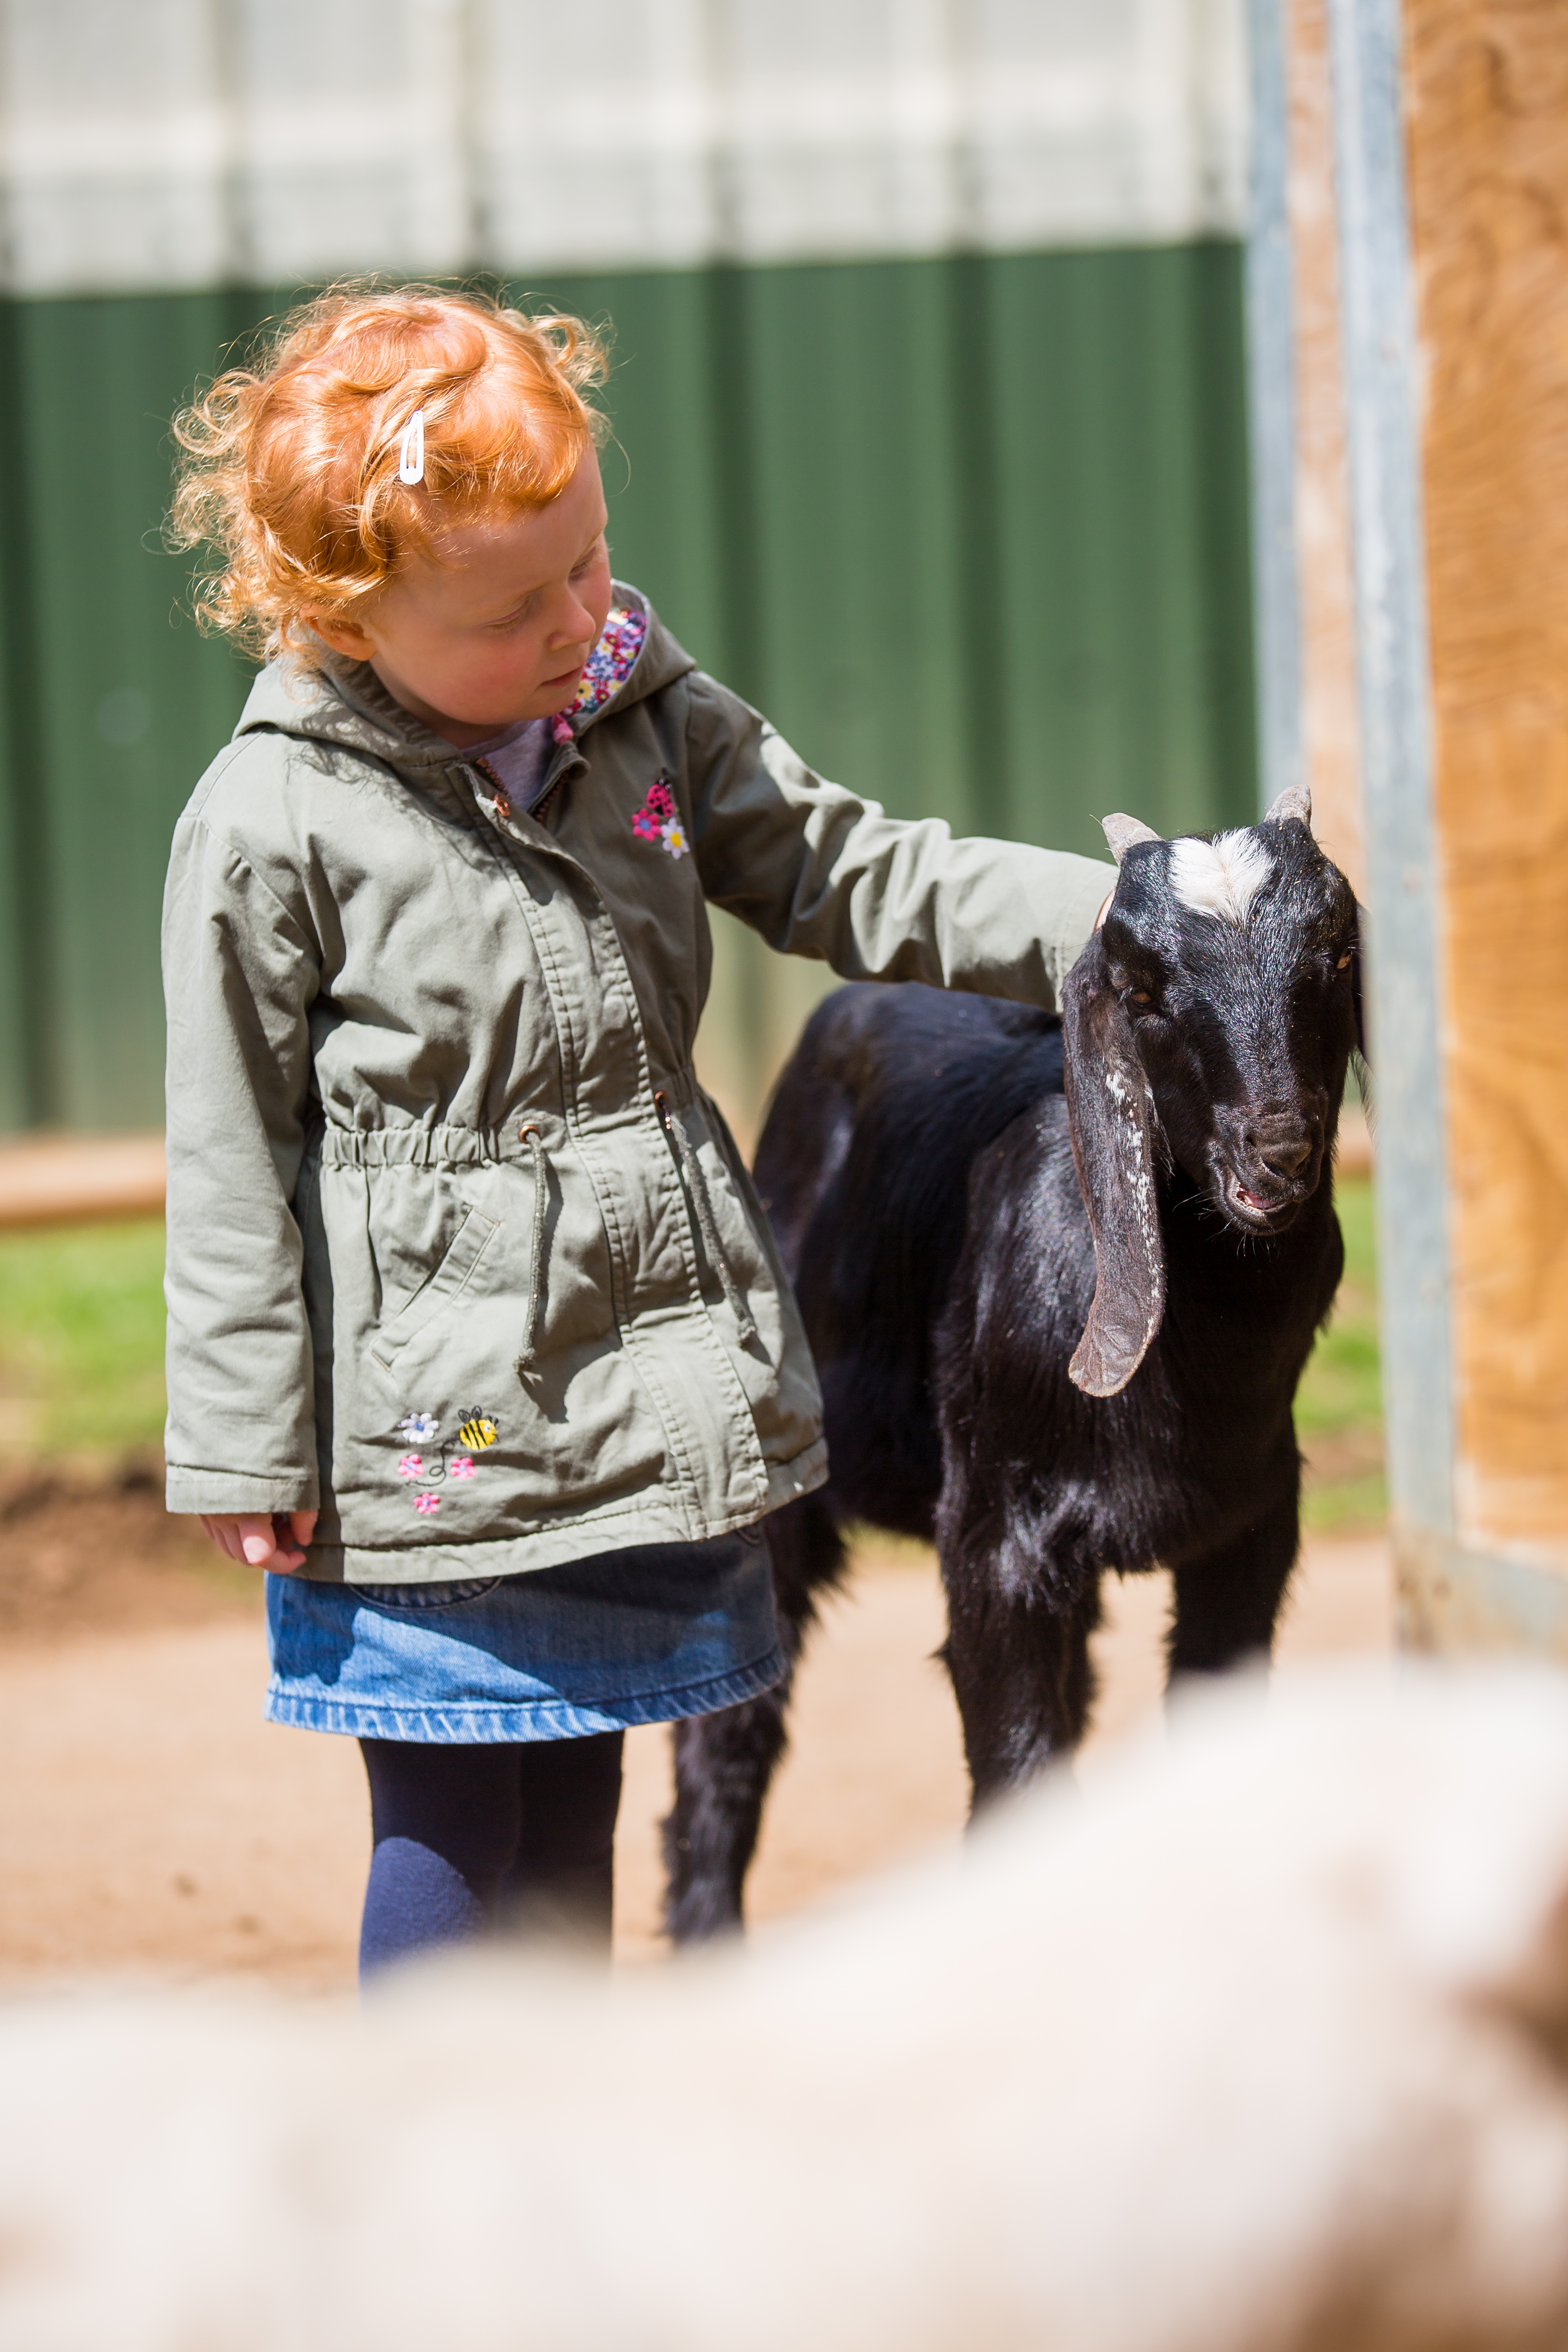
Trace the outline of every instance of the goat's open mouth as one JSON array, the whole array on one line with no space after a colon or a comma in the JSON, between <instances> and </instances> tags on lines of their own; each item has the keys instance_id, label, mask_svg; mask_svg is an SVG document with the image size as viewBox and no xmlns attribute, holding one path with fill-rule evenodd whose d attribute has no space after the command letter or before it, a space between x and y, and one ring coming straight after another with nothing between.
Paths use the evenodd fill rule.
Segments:
<instances>
[{"instance_id":1,"label":"goat's open mouth","mask_svg":"<svg viewBox=\"0 0 1568 2352\"><path fill-rule=\"evenodd\" d=\"M1303 1195L1298 1191L1273 1198L1246 1187L1233 1171L1226 1171L1223 1181L1223 1196L1226 1208L1237 1220L1254 1231L1279 1231L1289 1223L1300 1205Z\"/></svg>"}]
</instances>

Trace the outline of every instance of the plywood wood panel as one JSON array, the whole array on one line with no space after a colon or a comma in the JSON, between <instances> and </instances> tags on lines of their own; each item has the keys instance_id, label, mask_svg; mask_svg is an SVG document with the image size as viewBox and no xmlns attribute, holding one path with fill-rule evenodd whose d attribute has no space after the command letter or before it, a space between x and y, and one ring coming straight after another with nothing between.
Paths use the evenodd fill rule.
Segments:
<instances>
[{"instance_id":1,"label":"plywood wood panel","mask_svg":"<svg viewBox=\"0 0 1568 2352\"><path fill-rule=\"evenodd\" d=\"M1424 471L1439 826L1448 962L1447 1063L1460 1537L1473 1543L1568 1560L1568 1032L1562 993L1568 911L1568 0L1407 0L1405 12L1411 205L1426 381Z\"/></svg>"}]
</instances>

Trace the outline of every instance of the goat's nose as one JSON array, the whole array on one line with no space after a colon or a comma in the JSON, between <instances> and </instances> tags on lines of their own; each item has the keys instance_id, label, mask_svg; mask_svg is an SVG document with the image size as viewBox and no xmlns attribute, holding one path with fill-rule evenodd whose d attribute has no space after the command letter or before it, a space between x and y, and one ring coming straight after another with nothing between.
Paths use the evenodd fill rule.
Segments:
<instances>
[{"instance_id":1,"label":"goat's nose","mask_svg":"<svg viewBox=\"0 0 1568 2352\"><path fill-rule=\"evenodd\" d=\"M1294 1175L1309 1161L1314 1147L1310 1137L1300 1137L1262 1141L1258 1147L1258 1156L1263 1165L1272 1172L1280 1175Z\"/></svg>"}]
</instances>

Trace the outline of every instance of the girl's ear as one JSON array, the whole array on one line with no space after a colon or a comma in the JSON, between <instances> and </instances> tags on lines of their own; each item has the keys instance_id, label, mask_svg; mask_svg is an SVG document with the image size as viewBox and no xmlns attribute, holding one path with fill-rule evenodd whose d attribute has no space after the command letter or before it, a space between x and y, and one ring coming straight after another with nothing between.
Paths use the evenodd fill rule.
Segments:
<instances>
[{"instance_id":1,"label":"girl's ear","mask_svg":"<svg viewBox=\"0 0 1568 2352\"><path fill-rule=\"evenodd\" d=\"M374 640L361 628L339 615L331 615L316 611L305 611L300 618L328 646L350 659L363 662L372 658L375 650Z\"/></svg>"},{"instance_id":2,"label":"girl's ear","mask_svg":"<svg viewBox=\"0 0 1568 2352\"><path fill-rule=\"evenodd\" d=\"M1073 968L1063 991L1064 1076L1073 1152L1096 1251L1096 1288L1088 1323L1068 1368L1073 1383L1090 1396L1108 1397L1118 1393L1131 1379L1161 1327L1165 1299L1165 1272L1155 1183L1153 1109L1128 1016L1110 983L1103 943L1096 933Z\"/></svg>"}]
</instances>

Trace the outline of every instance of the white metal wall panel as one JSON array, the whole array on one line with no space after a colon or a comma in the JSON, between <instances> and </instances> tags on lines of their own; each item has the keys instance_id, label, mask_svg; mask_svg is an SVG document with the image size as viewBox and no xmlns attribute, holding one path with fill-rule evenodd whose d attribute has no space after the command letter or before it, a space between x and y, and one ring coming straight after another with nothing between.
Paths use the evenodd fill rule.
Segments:
<instances>
[{"instance_id":1,"label":"white metal wall panel","mask_svg":"<svg viewBox=\"0 0 1568 2352\"><path fill-rule=\"evenodd\" d=\"M1241 0L603 0L563 9L557 0L0 0L0 196L5 286L20 294L283 282L367 268L423 271L624 267L1175 241L1242 226L1246 109Z\"/></svg>"}]
</instances>

